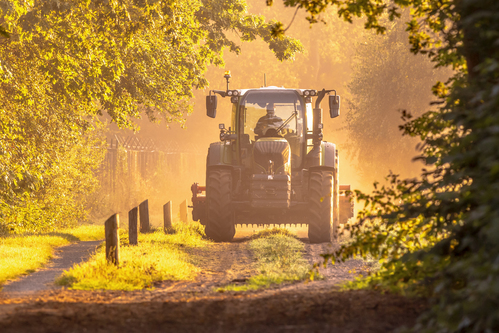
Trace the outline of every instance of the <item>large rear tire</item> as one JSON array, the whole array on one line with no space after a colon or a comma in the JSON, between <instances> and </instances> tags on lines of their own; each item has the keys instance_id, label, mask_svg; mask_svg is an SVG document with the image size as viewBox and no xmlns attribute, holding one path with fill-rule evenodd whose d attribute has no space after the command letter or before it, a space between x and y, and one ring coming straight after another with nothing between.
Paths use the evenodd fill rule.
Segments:
<instances>
[{"instance_id":1,"label":"large rear tire","mask_svg":"<svg viewBox=\"0 0 499 333\"><path fill-rule=\"evenodd\" d=\"M322 171L313 171L310 173L309 186L309 225L308 234L310 243L319 243L332 242L335 237L335 233L336 229L333 225L333 171L320 170Z\"/></svg>"},{"instance_id":2,"label":"large rear tire","mask_svg":"<svg viewBox=\"0 0 499 333\"><path fill-rule=\"evenodd\" d=\"M231 170L223 169L214 169L207 172L207 186L206 190L208 211L207 221L205 231L207 237L217 242L227 242L232 240L235 234L235 227L231 208L232 192L232 177Z\"/></svg>"}]
</instances>

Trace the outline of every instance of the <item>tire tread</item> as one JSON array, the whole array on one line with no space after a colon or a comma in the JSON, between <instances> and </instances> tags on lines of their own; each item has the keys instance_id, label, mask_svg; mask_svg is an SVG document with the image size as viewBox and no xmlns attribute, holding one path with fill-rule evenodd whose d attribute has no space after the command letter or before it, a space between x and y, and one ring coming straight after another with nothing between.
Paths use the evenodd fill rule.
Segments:
<instances>
[{"instance_id":1,"label":"tire tread","mask_svg":"<svg viewBox=\"0 0 499 333\"><path fill-rule=\"evenodd\" d=\"M207 175L207 192L208 214L207 223L205 228L205 232L207 236L217 242L230 241L233 239L235 232L235 226L232 220L231 200L232 190L232 176L230 170L222 169L217 169L213 170L210 170Z\"/></svg>"},{"instance_id":2,"label":"tire tread","mask_svg":"<svg viewBox=\"0 0 499 333\"><path fill-rule=\"evenodd\" d=\"M308 234L310 243L322 243L334 241L334 229L332 223L332 216L333 176L333 171L314 171L310 173L309 186L309 225Z\"/></svg>"}]
</instances>

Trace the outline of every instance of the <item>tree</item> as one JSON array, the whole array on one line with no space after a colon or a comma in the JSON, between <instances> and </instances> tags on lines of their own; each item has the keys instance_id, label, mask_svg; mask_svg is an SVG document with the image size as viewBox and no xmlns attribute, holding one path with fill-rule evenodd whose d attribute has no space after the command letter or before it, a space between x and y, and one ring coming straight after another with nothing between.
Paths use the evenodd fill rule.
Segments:
<instances>
[{"instance_id":1,"label":"tree","mask_svg":"<svg viewBox=\"0 0 499 333\"><path fill-rule=\"evenodd\" d=\"M169 1L145 0L105 1L67 0L32 1L0 0L0 114L2 125L0 129L0 224L15 231L36 230L53 226L59 221L75 219L69 212L80 212L76 218L82 219L85 211L77 201L79 191L86 192L95 187L93 173L102 158L94 147L100 147L94 128L98 126L94 116L106 113L121 127L134 127L133 119L139 117L142 110L152 120L161 117L168 121L183 122L183 115L191 111L192 88L207 86L204 71L209 63L222 64L223 49L228 48L234 52L240 52L237 44L228 37L230 33L238 33L242 41L251 41L261 36L281 61L290 58L302 48L299 42L291 38L273 38L271 28L275 23L266 21L262 16L247 14L245 1L199 1L195 0ZM59 186L70 179L75 179L74 186Z\"/></svg>"},{"instance_id":2,"label":"tree","mask_svg":"<svg viewBox=\"0 0 499 333\"><path fill-rule=\"evenodd\" d=\"M392 288L407 292L416 291L431 296L432 307L419 321L413 330L419 332L490 332L499 330L499 316L496 310L499 297L499 200L496 194L499 186L499 138L497 130L499 126L499 13L499 2L491 0L463 1L459 0L367 1L346 0L318 1L285 1L285 4L306 8L311 22L317 21L317 15L329 5L337 6L339 15L349 22L353 16L366 15L366 28L371 28L381 33L386 31L379 18L386 12L392 20L400 16L400 8L411 6L411 19L406 23L412 52L427 54L437 66L451 66L457 73L446 84L439 82L433 86L434 94L439 97L440 107L407 122L403 128L405 134L418 137L425 143L420 158L427 166L418 180L400 180L395 176L391 176L391 185L377 189L372 196L358 193L359 198L365 200L367 208L360 216L367 230L354 229L355 240L330 256L344 258L354 255L370 253L386 259L381 271L369 280L371 286Z\"/></svg>"}]
</instances>

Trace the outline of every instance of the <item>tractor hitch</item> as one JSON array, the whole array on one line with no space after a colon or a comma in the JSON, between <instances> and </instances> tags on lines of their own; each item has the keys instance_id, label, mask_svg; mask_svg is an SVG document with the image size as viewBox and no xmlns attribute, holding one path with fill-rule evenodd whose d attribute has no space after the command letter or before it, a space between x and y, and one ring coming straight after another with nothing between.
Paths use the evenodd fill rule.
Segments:
<instances>
[{"instance_id":1,"label":"tractor hitch","mask_svg":"<svg viewBox=\"0 0 499 333\"><path fill-rule=\"evenodd\" d=\"M201 186L197 183L195 183L191 186L192 198L192 217L194 221L203 221L206 214L206 186Z\"/></svg>"}]
</instances>

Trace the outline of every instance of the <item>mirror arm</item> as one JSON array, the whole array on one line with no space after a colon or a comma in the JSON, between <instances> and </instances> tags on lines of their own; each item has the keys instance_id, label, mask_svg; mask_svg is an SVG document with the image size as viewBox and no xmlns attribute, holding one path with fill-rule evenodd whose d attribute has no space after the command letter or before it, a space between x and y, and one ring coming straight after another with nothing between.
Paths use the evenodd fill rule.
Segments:
<instances>
[{"instance_id":1,"label":"mirror arm","mask_svg":"<svg viewBox=\"0 0 499 333\"><path fill-rule=\"evenodd\" d=\"M336 96L337 94L336 90L327 90L323 89L318 93L317 98L315 108L320 108L320 104L322 100L325 96L327 93L334 92Z\"/></svg>"},{"instance_id":2,"label":"mirror arm","mask_svg":"<svg viewBox=\"0 0 499 333\"><path fill-rule=\"evenodd\" d=\"M226 96L226 92L225 91L217 90L210 90L210 97L212 92L218 94L222 97L225 97Z\"/></svg>"}]
</instances>

